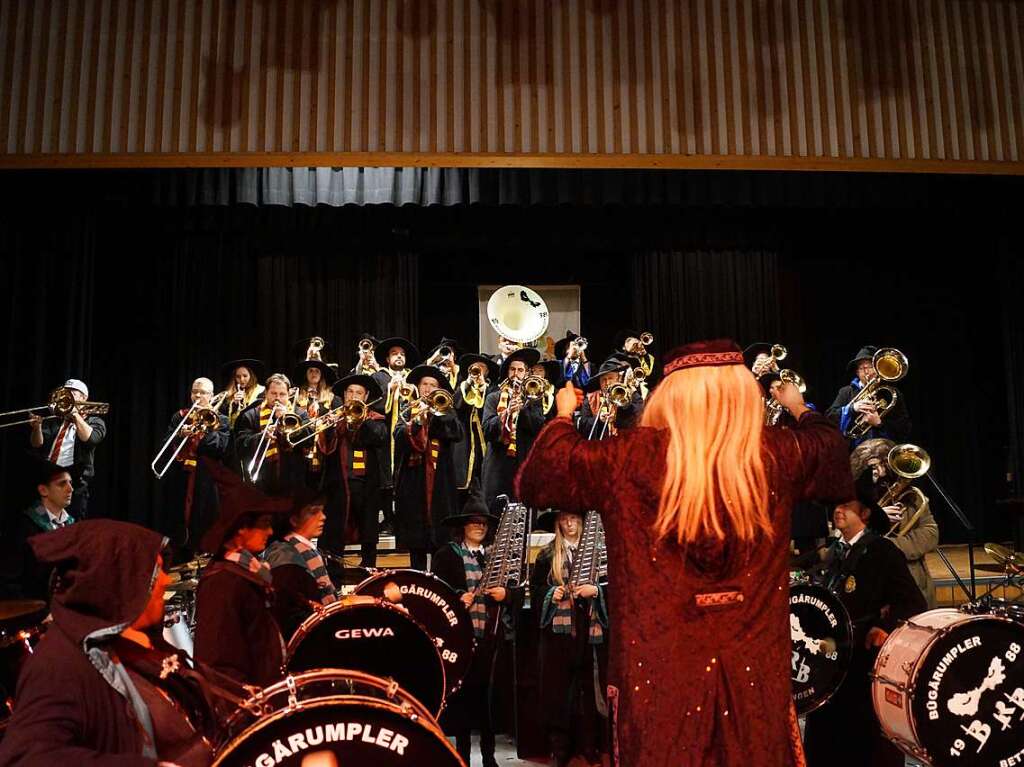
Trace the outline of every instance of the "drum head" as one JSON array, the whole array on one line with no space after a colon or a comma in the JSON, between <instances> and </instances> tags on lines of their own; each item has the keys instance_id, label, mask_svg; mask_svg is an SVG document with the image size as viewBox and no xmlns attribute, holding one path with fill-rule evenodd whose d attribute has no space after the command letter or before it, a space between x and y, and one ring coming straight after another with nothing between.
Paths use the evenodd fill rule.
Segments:
<instances>
[{"instance_id":1,"label":"drum head","mask_svg":"<svg viewBox=\"0 0 1024 767\"><path fill-rule=\"evenodd\" d=\"M425 629L403 611L380 600L356 596L353 601L346 600L331 604L320 613L313 614L297 630L288 645L287 668L292 671L332 668L352 669L380 677L394 679L401 687L414 696L435 716L442 710L445 693L445 672L438 650Z\"/></svg>"},{"instance_id":2,"label":"drum head","mask_svg":"<svg viewBox=\"0 0 1024 767\"><path fill-rule=\"evenodd\" d=\"M454 749L429 721L388 702L360 697L329 697L302 701L297 707L286 708L259 719L220 750L214 763L215 767L251 767L255 765L274 765L278 767L350 767L354 765L373 765L379 767L414 765L459 766L461 762Z\"/></svg>"},{"instance_id":3,"label":"drum head","mask_svg":"<svg viewBox=\"0 0 1024 767\"><path fill-rule=\"evenodd\" d=\"M798 714L805 714L824 704L838 688L845 677L852 655L852 627L846 610L838 596L821 586L802 583L791 585L789 605L792 651L791 673L793 697Z\"/></svg>"},{"instance_id":4,"label":"drum head","mask_svg":"<svg viewBox=\"0 0 1024 767\"><path fill-rule=\"evenodd\" d=\"M918 741L935 767L950 765L984 765L1015 764L1024 759L1024 626L998 616L975 616L941 632L918 663L911 695L912 714ZM895 705L905 704L898 692L888 694L885 702Z\"/></svg>"},{"instance_id":5,"label":"drum head","mask_svg":"<svg viewBox=\"0 0 1024 767\"><path fill-rule=\"evenodd\" d=\"M379 572L358 585L355 594L377 597L405 607L416 621L420 623L433 638L444 662L448 696L459 688L471 664L475 642L471 619L467 610L453 589L437 577L417 570L402 569Z\"/></svg>"}]
</instances>

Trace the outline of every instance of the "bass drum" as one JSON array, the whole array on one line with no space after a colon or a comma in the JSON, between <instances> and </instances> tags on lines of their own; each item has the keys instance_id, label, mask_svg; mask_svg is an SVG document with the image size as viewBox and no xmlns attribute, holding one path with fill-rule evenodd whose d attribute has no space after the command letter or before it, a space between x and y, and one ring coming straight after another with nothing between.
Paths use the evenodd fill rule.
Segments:
<instances>
[{"instance_id":1,"label":"bass drum","mask_svg":"<svg viewBox=\"0 0 1024 767\"><path fill-rule=\"evenodd\" d=\"M829 700L843 682L852 657L852 626L847 611L838 596L824 587L805 582L790 582L789 610L791 637L791 674L793 699L798 714L803 715L819 707Z\"/></svg>"},{"instance_id":2,"label":"bass drum","mask_svg":"<svg viewBox=\"0 0 1024 767\"><path fill-rule=\"evenodd\" d=\"M49 612L45 602L30 600L0 601L0 705L0 738L5 733L12 714L17 681L23 664L31 654L45 630L43 622Z\"/></svg>"},{"instance_id":3,"label":"bass drum","mask_svg":"<svg viewBox=\"0 0 1024 767\"><path fill-rule=\"evenodd\" d=\"M444 666L434 641L424 628L404 610L385 601L371 597L351 596L320 609L301 624L287 645L286 668L292 672L316 669L353 669L375 676L392 679L414 696L436 717L443 708L446 687Z\"/></svg>"},{"instance_id":4,"label":"bass drum","mask_svg":"<svg viewBox=\"0 0 1024 767\"><path fill-rule=\"evenodd\" d=\"M972 615L956 609L946 608L921 613L892 632L882 648L873 669L872 701L883 732L903 751L936 767L955 765L987 766L1024 764L1024 626L1000 615Z\"/></svg>"},{"instance_id":5,"label":"bass drum","mask_svg":"<svg viewBox=\"0 0 1024 767\"><path fill-rule=\"evenodd\" d=\"M397 767L401 765L436 765L440 767L458 767L462 762L429 713L415 698L394 683L355 671L335 670L318 670L297 674L263 690L243 704L227 723L225 740L217 751L213 767L248 767L270 765L281 767L347 767L353 765L373 765L377 767Z\"/></svg>"},{"instance_id":6,"label":"bass drum","mask_svg":"<svg viewBox=\"0 0 1024 767\"><path fill-rule=\"evenodd\" d=\"M469 613L456 593L447 583L433 575L416 570L397 569L378 572L358 585L355 590L356 595L373 596L404 607L432 636L444 662L448 697L456 692L461 685L471 664L475 645L475 638Z\"/></svg>"}]
</instances>

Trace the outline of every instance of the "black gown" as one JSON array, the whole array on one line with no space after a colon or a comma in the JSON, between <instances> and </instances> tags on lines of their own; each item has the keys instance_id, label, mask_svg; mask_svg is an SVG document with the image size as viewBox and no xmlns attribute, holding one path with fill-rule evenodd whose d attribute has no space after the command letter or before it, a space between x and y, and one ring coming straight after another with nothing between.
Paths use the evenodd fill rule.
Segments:
<instances>
[{"instance_id":1,"label":"black gown","mask_svg":"<svg viewBox=\"0 0 1024 767\"><path fill-rule=\"evenodd\" d=\"M548 416L544 414L541 399L527 401L519 412L516 428L516 450L514 455L509 455L509 446L503 439L503 417L496 413L502 391L496 390L487 395L483 416L483 429L488 448L483 467L483 484L485 501L493 513L500 513L495 500L498 495L507 495L514 500L513 482L519 467L529 452L536 437L548 420Z\"/></svg>"}]
</instances>

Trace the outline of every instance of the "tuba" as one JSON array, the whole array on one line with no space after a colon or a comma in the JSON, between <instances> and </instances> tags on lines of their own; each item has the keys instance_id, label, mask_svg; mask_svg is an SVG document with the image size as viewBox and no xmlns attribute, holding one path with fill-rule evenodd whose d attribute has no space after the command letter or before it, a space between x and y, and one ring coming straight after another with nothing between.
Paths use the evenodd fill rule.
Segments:
<instances>
[{"instance_id":1,"label":"tuba","mask_svg":"<svg viewBox=\"0 0 1024 767\"><path fill-rule=\"evenodd\" d=\"M492 327L500 336L524 345L532 345L546 333L549 321L549 314L547 306L542 297L530 288L520 285L508 285L498 289L490 296L487 306L487 317Z\"/></svg>"},{"instance_id":2,"label":"tuba","mask_svg":"<svg viewBox=\"0 0 1024 767\"><path fill-rule=\"evenodd\" d=\"M906 376L909 368L909 363L905 355L895 348L881 348L873 355L872 362L876 374L868 384L861 388L848 404L852 406L859 402L874 402L877 415L881 418L894 406L899 396L896 389L885 384L897 382ZM871 428L864 414L859 412L857 417L844 434L849 438L858 438L864 436Z\"/></svg>"},{"instance_id":3,"label":"tuba","mask_svg":"<svg viewBox=\"0 0 1024 767\"><path fill-rule=\"evenodd\" d=\"M928 507L928 500L921 491L912 485L913 481L927 474L931 463L929 454L922 448L913 444L905 443L893 447L887 455L886 462L891 471L899 478L891 485L877 502L880 508L896 504L906 507L905 498L916 506L914 512L906 524L899 521L895 522L885 536L891 538L905 535L914 525Z\"/></svg>"}]
</instances>

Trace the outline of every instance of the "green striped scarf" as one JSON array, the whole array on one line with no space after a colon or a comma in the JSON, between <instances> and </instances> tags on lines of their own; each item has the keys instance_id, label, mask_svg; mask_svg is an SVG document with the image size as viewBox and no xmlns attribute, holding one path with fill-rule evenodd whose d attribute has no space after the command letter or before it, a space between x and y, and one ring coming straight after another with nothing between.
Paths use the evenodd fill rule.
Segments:
<instances>
[{"instance_id":1,"label":"green striped scarf","mask_svg":"<svg viewBox=\"0 0 1024 767\"><path fill-rule=\"evenodd\" d=\"M471 593L475 592L483 578L483 571L472 551L465 547L453 543L455 550L461 555L466 575L467 591ZM469 612L475 636L479 639L483 637L485 632L487 619L487 612L485 597L482 593L476 593L473 602L469 608Z\"/></svg>"},{"instance_id":2,"label":"green striped scarf","mask_svg":"<svg viewBox=\"0 0 1024 767\"><path fill-rule=\"evenodd\" d=\"M558 586L554 579L552 573L548 577L549 588L544 600L541 613L542 617L541 628L551 626L552 633L564 635L573 633L572 623L573 602L567 595L562 601L554 602L553 595ZM598 596L590 601L589 612L589 643L594 645L604 643L604 629L607 625L607 609L605 604L604 589L598 585ZM568 557L563 557L562 566L562 582L568 584L570 575ZM570 588L566 586L566 593Z\"/></svg>"}]
</instances>

